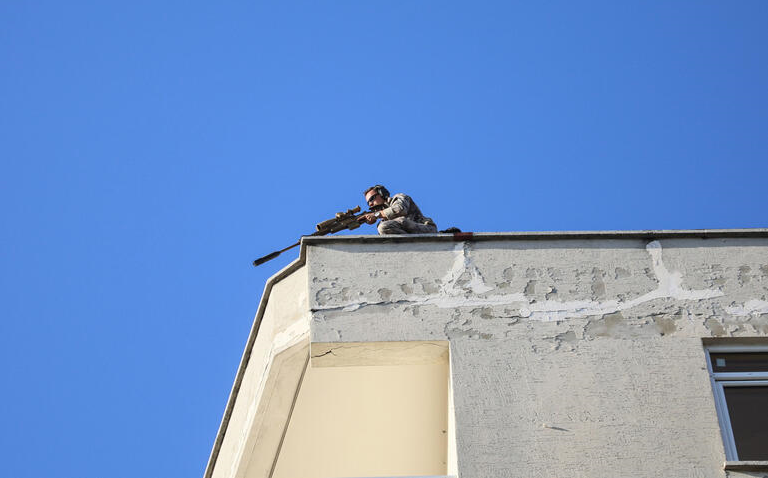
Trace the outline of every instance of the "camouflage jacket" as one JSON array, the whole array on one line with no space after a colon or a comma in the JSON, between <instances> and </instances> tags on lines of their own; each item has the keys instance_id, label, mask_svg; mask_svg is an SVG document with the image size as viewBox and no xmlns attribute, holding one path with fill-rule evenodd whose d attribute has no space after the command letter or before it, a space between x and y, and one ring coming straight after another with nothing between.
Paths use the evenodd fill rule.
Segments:
<instances>
[{"instance_id":1,"label":"camouflage jacket","mask_svg":"<svg viewBox=\"0 0 768 478\"><path fill-rule=\"evenodd\" d=\"M385 199L385 202L387 207L381 211L387 220L401 217L405 217L417 223L434 225L435 223L431 218L425 217L410 196L400 193Z\"/></svg>"}]
</instances>

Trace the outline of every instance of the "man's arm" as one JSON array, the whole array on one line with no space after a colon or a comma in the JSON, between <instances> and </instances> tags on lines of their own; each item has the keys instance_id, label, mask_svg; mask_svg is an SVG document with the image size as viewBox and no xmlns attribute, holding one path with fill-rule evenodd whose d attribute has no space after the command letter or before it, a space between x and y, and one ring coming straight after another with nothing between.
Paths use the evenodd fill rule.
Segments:
<instances>
[{"instance_id":1,"label":"man's arm","mask_svg":"<svg viewBox=\"0 0 768 478\"><path fill-rule=\"evenodd\" d=\"M378 219L385 220L393 219L399 217L406 216L411 206L412 202L409 196L399 193L391 197L391 201L388 207L376 213L373 212L367 213L361 216L361 221L364 221L369 224L375 223Z\"/></svg>"},{"instance_id":2,"label":"man's arm","mask_svg":"<svg viewBox=\"0 0 768 478\"><path fill-rule=\"evenodd\" d=\"M393 195L390 205L382 211L382 219L392 219L407 215L408 211L410 208L411 201L410 197L401 193Z\"/></svg>"}]
</instances>

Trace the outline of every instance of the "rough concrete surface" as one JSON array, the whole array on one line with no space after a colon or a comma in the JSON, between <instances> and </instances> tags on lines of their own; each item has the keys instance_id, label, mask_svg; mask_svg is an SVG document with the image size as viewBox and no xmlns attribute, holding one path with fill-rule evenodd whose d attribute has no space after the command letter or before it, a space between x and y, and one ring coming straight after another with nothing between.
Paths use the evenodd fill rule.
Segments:
<instances>
[{"instance_id":1,"label":"rough concrete surface","mask_svg":"<svg viewBox=\"0 0 768 478\"><path fill-rule=\"evenodd\" d=\"M450 341L459 475L464 478L503 477L567 477L624 476L726 477L724 453L701 339L708 337L768 337L768 239L764 238L549 240L507 240L476 242L314 242L306 246L312 342Z\"/></svg>"}]
</instances>

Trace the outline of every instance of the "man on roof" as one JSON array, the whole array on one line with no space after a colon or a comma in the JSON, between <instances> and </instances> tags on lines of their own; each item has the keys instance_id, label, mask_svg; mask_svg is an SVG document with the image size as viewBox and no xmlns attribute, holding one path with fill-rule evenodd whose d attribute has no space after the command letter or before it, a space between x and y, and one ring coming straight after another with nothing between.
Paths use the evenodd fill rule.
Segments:
<instances>
[{"instance_id":1,"label":"man on roof","mask_svg":"<svg viewBox=\"0 0 768 478\"><path fill-rule=\"evenodd\" d=\"M423 215L410 196L400 193L390 196L389 192L383 185L375 185L365 190L364 195L369 208L376 211L362 215L360 220L372 224L380 219L377 229L380 235L397 234L429 234L437 232L437 228L433 220Z\"/></svg>"}]
</instances>

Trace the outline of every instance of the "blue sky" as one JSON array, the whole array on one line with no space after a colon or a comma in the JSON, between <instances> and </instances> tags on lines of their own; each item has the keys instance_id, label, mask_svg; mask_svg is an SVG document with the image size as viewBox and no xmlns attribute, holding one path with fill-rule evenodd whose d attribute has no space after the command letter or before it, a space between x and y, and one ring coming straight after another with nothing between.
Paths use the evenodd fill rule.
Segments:
<instances>
[{"instance_id":1,"label":"blue sky","mask_svg":"<svg viewBox=\"0 0 768 478\"><path fill-rule=\"evenodd\" d=\"M456 225L466 231L734 228L767 227L765 180L768 169L768 3L764 1L580 2L449 1L113 2L6 1L0 4L0 197L5 217L0 232L0 350L1 368L0 447L5 477L185 477L202 475L266 278L297 256L294 250L257 269L251 260L291 243L336 212L363 203L361 191L376 182L411 195L440 228Z\"/></svg>"}]
</instances>

